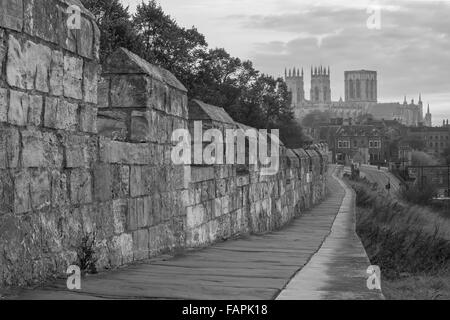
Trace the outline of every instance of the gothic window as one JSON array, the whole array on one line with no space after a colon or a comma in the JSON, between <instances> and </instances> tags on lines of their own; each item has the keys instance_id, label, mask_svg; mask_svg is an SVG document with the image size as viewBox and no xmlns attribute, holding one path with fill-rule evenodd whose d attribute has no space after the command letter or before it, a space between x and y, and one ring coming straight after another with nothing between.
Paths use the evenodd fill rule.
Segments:
<instances>
[{"instance_id":1,"label":"gothic window","mask_svg":"<svg viewBox=\"0 0 450 320\"><path fill-rule=\"evenodd\" d=\"M357 79L356 82L356 97L359 98L361 97L361 84L359 79Z\"/></svg>"},{"instance_id":2,"label":"gothic window","mask_svg":"<svg viewBox=\"0 0 450 320\"><path fill-rule=\"evenodd\" d=\"M351 78L349 81L349 92L350 90L349 94L351 99L355 98L354 97L354 86L353 81Z\"/></svg>"},{"instance_id":3,"label":"gothic window","mask_svg":"<svg viewBox=\"0 0 450 320\"><path fill-rule=\"evenodd\" d=\"M327 101L327 92L325 87L324 90L323 95L324 101Z\"/></svg>"},{"instance_id":4,"label":"gothic window","mask_svg":"<svg viewBox=\"0 0 450 320\"><path fill-rule=\"evenodd\" d=\"M319 88L317 87L315 87L315 101L319 101Z\"/></svg>"}]
</instances>

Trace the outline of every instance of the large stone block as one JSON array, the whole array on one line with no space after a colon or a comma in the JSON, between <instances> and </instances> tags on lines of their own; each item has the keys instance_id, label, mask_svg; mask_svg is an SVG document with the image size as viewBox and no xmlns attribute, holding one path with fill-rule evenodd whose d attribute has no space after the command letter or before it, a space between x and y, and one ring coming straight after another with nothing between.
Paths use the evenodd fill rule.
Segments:
<instances>
[{"instance_id":1,"label":"large stone block","mask_svg":"<svg viewBox=\"0 0 450 320\"><path fill-rule=\"evenodd\" d=\"M59 142L55 135L51 133L43 132L33 129L30 129L22 131L22 143L23 147L22 156L22 163L23 167L34 167L38 168L45 167L61 167L63 158L62 154L59 149Z\"/></svg>"},{"instance_id":2,"label":"large stone block","mask_svg":"<svg viewBox=\"0 0 450 320\"><path fill-rule=\"evenodd\" d=\"M14 128L4 128L0 127L0 169L17 168L19 164L20 142L19 131Z\"/></svg>"},{"instance_id":3,"label":"large stone block","mask_svg":"<svg viewBox=\"0 0 450 320\"><path fill-rule=\"evenodd\" d=\"M35 170L31 175L31 182L30 186L31 196L31 204L33 210L39 210L45 207L50 206L51 200L51 184L48 172L44 171L40 172Z\"/></svg>"},{"instance_id":4,"label":"large stone block","mask_svg":"<svg viewBox=\"0 0 450 320\"><path fill-rule=\"evenodd\" d=\"M44 45L35 43L31 41L26 41L23 45L12 35L9 36L8 53L8 57L6 71L7 80L10 85L18 88L31 90L35 89L42 92L49 92L48 82L48 78L51 61L51 49Z\"/></svg>"},{"instance_id":5,"label":"large stone block","mask_svg":"<svg viewBox=\"0 0 450 320\"><path fill-rule=\"evenodd\" d=\"M8 104L8 90L3 88L0 88L0 122L7 122ZM0 64L1 66L1 62Z\"/></svg>"},{"instance_id":6,"label":"large stone block","mask_svg":"<svg viewBox=\"0 0 450 320\"><path fill-rule=\"evenodd\" d=\"M73 169L70 174L70 196L72 204L84 204L92 202L92 179L91 175L88 170L80 169Z\"/></svg>"},{"instance_id":7,"label":"large stone block","mask_svg":"<svg viewBox=\"0 0 450 320\"><path fill-rule=\"evenodd\" d=\"M63 80L64 92L64 96L80 100L83 98L82 90L83 72L83 60L79 58L68 56L64 56L64 75Z\"/></svg>"},{"instance_id":8,"label":"large stone block","mask_svg":"<svg viewBox=\"0 0 450 320\"><path fill-rule=\"evenodd\" d=\"M127 117L127 113L119 111L99 111L97 118L97 130L100 135L119 141L126 141L128 134Z\"/></svg>"},{"instance_id":9,"label":"large stone block","mask_svg":"<svg viewBox=\"0 0 450 320\"><path fill-rule=\"evenodd\" d=\"M147 112L145 112L133 111L131 115L131 124L130 129L131 137L131 141L136 142L142 142L149 141L149 125L147 117Z\"/></svg>"},{"instance_id":10,"label":"large stone block","mask_svg":"<svg viewBox=\"0 0 450 320\"><path fill-rule=\"evenodd\" d=\"M9 170L0 170L0 219L5 214L9 214L13 213L14 207L14 185L13 176Z\"/></svg>"},{"instance_id":11,"label":"large stone block","mask_svg":"<svg viewBox=\"0 0 450 320\"><path fill-rule=\"evenodd\" d=\"M49 128L73 131L77 130L78 119L77 112L78 108L77 104L70 103L62 99L50 97L46 97L45 101L44 122L44 126Z\"/></svg>"},{"instance_id":12,"label":"large stone block","mask_svg":"<svg viewBox=\"0 0 450 320\"><path fill-rule=\"evenodd\" d=\"M38 95L30 95L29 100L29 102L28 123L35 126L39 126L41 123L41 118L43 107L43 97Z\"/></svg>"},{"instance_id":13,"label":"large stone block","mask_svg":"<svg viewBox=\"0 0 450 320\"><path fill-rule=\"evenodd\" d=\"M10 90L10 104L8 114L8 122L15 125L23 126L27 125L29 104L30 104L29 96L25 93L13 90Z\"/></svg>"},{"instance_id":14,"label":"large stone block","mask_svg":"<svg viewBox=\"0 0 450 320\"><path fill-rule=\"evenodd\" d=\"M22 31L23 21L23 4L22 0L0 0L0 27L2 27L18 31Z\"/></svg>"},{"instance_id":15,"label":"large stone block","mask_svg":"<svg viewBox=\"0 0 450 320\"><path fill-rule=\"evenodd\" d=\"M49 83L50 87L50 92L52 95L59 96L63 95L63 88L64 66L64 57L62 52L54 50L51 55L50 75L50 79Z\"/></svg>"},{"instance_id":16,"label":"large stone block","mask_svg":"<svg viewBox=\"0 0 450 320\"><path fill-rule=\"evenodd\" d=\"M14 191L15 189L14 196L14 212L17 214L25 213L31 211L31 202L30 185L31 179L29 171L21 171L16 173L14 177Z\"/></svg>"},{"instance_id":17,"label":"large stone block","mask_svg":"<svg viewBox=\"0 0 450 320\"><path fill-rule=\"evenodd\" d=\"M112 199L112 183L113 183L111 174L110 165L106 164L95 164L93 168L94 184L94 196L96 200L100 201L104 201Z\"/></svg>"},{"instance_id":18,"label":"large stone block","mask_svg":"<svg viewBox=\"0 0 450 320\"><path fill-rule=\"evenodd\" d=\"M77 35L77 44L78 54L84 57L89 58L93 58L94 32L93 27L91 21L83 17L81 19L81 28Z\"/></svg>"},{"instance_id":19,"label":"large stone block","mask_svg":"<svg viewBox=\"0 0 450 320\"><path fill-rule=\"evenodd\" d=\"M187 228L189 229L193 229L207 222L207 213L205 208L203 204L200 204L195 206L187 208Z\"/></svg>"},{"instance_id":20,"label":"large stone block","mask_svg":"<svg viewBox=\"0 0 450 320\"><path fill-rule=\"evenodd\" d=\"M126 229L127 219L128 201L125 199L117 199L112 202L112 209L114 224L114 233L116 234L120 234L124 233Z\"/></svg>"},{"instance_id":21,"label":"large stone block","mask_svg":"<svg viewBox=\"0 0 450 320\"><path fill-rule=\"evenodd\" d=\"M128 75L126 76L114 76L111 80L111 107L128 108L143 108L150 107L150 103L151 81L147 76L135 75Z\"/></svg>"},{"instance_id":22,"label":"large stone block","mask_svg":"<svg viewBox=\"0 0 450 320\"><path fill-rule=\"evenodd\" d=\"M97 108L90 105L86 105L81 107L80 112L80 131L91 133L96 133L97 131Z\"/></svg>"},{"instance_id":23,"label":"large stone block","mask_svg":"<svg viewBox=\"0 0 450 320\"><path fill-rule=\"evenodd\" d=\"M130 196L130 167L126 166L116 165L111 165L111 169L113 182L112 187L112 194L114 199L119 198L124 198Z\"/></svg>"},{"instance_id":24,"label":"large stone block","mask_svg":"<svg viewBox=\"0 0 450 320\"><path fill-rule=\"evenodd\" d=\"M90 103L97 104L97 89L99 78L100 69L100 65L95 61L91 62L85 62L84 67L84 79L83 83L84 93L84 101Z\"/></svg>"},{"instance_id":25,"label":"large stone block","mask_svg":"<svg viewBox=\"0 0 450 320\"><path fill-rule=\"evenodd\" d=\"M135 231L132 233L133 239L133 257L135 261L145 259L149 257L149 233L148 229L145 229L141 230Z\"/></svg>"},{"instance_id":26,"label":"large stone block","mask_svg":"<svg viewBox=\"0 0 450 320\"><path fill-rule=\"evenodd\" d=\"M136 165L140 165L147 164L152 162L152 157L151 146L148 144L135 144L123 142L107 140L108 139L100 139L100 160L107 163L111 163Z\"/></svg>"},{"instance_id":27,"label":"large stone block","mask_svg":"<svg viewBox=\"0 0 450 320\"><path fill-rule=\"evenodd\" d=\"M108 108L109 106L110 92L110 77L104 76L105 77L100 77L99 80L97 88L97 96L98 108L102 109L103 108Z\"/></svg>"},{"instance_id":28,"label":"large stone block","mask_svg":"<svg viewBox=\"0 0 450 320\"><path fill-rule=\"evenodd\" d=\"M93 163L96 159L96 140L87 136L71 135L66 135L64 142L65 156L66 162L65 164L66 168L78 168L80 167L89 168L91 163Z\"/></svg>"},{"instance_id":29,"label":"large stone block","mask_svg":"<svg viewBox=\"0 0 450 320\"><path fill-rule=\"evenodd\" d=\"M58 171L54 170L51 175L51 189L52 193L51 195L52 207L61 207L66 206L69 202L69 196L67 186L67 175Z\"/></svg>"}]
</instances>

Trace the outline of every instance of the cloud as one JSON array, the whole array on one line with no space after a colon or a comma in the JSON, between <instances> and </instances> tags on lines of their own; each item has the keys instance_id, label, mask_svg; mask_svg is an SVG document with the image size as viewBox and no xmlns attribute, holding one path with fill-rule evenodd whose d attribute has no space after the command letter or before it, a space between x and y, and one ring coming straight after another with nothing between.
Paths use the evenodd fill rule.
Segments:
<instances>
[{"instance_id":1,"label":"cloud","mask_svg":"<svg viewBox=\"0 0 450 320\"><path fill-rule=\"evenodd\" d=\"M450 23L447 18L450 14L450 1L350 0L240 0L215 0L213 5L210 0L165 0L162 4L164 10L175 18L181 25L188 26L196 25L201 33L205 33L208 43L212 46L224 47L233 55L253 61L255 66L263 72L277 76L284 75L284 67L305 67L305 91L309 93L309 69L311 65L323 64L331 67L332 93L333 99L338 99L344 92L344 70L365 69L378 71L379 98L383 101L402 101L404 95L417 100L419 92L429 102L433 111L442 115L450 111L450 86L450 79L448 75L450 68ZM381 30L369 30L366 25L369 15L367 7L375 4L381 7ZM142 0L127 0L136 3Z\"/></svg>"}]
</instances>

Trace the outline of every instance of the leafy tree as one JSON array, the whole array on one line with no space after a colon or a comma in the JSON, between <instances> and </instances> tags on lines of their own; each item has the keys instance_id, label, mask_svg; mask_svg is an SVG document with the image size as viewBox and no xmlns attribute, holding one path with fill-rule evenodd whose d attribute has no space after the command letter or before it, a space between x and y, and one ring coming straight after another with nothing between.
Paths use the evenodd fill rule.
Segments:
<instances>
[{"instance_id":1,"label":"leafy tree","mask_svg":"<svg viewBox=\"0 0 450 320\"><path fill-rule=\"evenodd\" d=\"M100 55L100 61L102 62L115 50L120 47L124 47L134 52L140 51L139 46L139 41L137 41L137 32L130 20L131 17L128 11L128 7L124 7L119 0L82 0L83 5L95 16L97 24L101 32Z\"/></svg>"},{"instance_id":2,"label":"leafy tree","mask_svg":"<svg viewBox=\"0 0 450 320\"><path fill-rule=\"evenodd\" d=\"M146 3L142 3L137 7L137 11L132 20L133 24L138 31L139 40L142 45L138 54L147 61L160 66L170 71L184 84L190 89L190 84L194 81L196 67L203 52L207 46L204 35L198 32L198 30L194 27L187 29L179 26L175 20L165 13L159 4L155 0L151 0Z\"/></svg>"},{"instance_id":3,"label":"leafy tree","mask_svg":"<svg viewBox=\"0 0 450 320\"><path fill-rule=\"evenodd\" d=\"M302 125L306 127L314 127L321 123L328 123L330 120L331 116L329 112L325 111L321 111L317 110L310 113L305 116L302 121Z\"/></svg>"}]
</instances>

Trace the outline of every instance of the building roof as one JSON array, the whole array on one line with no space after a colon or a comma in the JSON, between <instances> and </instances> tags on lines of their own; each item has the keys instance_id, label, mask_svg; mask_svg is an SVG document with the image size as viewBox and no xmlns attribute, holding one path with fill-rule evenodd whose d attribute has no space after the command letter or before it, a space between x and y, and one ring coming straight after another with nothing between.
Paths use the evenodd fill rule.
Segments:
<instances>
[{"instance_id":1,"label":"building roof","mask_svg":"<svg viewBox=\"0 0 450 320\"><path fill-rule=\"evenodd\" d=\"M336 135L337 136L367 136L380 135L380 130L375 127L376 126L368 125L352 125L350 126L342 126L337 130Z\"/></svg>"}]
</instances>

